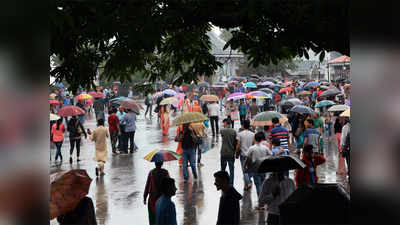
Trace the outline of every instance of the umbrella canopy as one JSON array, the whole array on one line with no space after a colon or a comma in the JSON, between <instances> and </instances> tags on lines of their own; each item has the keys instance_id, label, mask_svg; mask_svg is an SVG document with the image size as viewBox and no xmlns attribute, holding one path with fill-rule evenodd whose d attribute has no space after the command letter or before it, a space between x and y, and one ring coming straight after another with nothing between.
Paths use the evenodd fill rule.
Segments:
<instances>
[{"instance_id":1,"label":"umbrella canopy","mask_svg":"<svg viewBox=\"0 0 400 225\"><path fill-rule=\"evenodd\" d=\"M56 121L60 119L61 117L55 114L50 113L50 121Z\"/></svg>"},{"instance_id":2,"label":"umbrella canopy","mask_svg":"<svg viewBox=\"0 0 400 225\"><path fill-rule=\"evenodd\" d=\"M211 86L215 88L227 87L227 84L223 82L216 82ZM238 81L234 81L232 82L236 82Z\"/></svg>"},{"instance_id":3,"label":"umbrella canopy","mask_svg":"<svg viewBox=\"0 0 400 225\"><path fill-rule=\"evenodd\" d=\"M215 95L204 95L200 97L200 100L204 101L217 102L219 101L219 98Z\"/></svg>"},{"instance_id":4,"label":"umbrella canopy","mask_svg":"<svg viewBox=\"0 0 400 225\"><path fill-rule=\"evenodd\" d=\"M103 98L106 96L101 92L97 92L91 91L93 92L89 92L89 95L95 98Z\"/></svg>"},{"instance_id":5,"label":"umbrella canopy","mask_svg":"<svg viewBox=\"0 0 400 225\"><path fill-rule=\"evenodd\" d=\"M126 101L131 100L130 98L126 97L119 97L111 99L108 101L112 104L118 104L122 101Z\"/></svg>"},{"instance_id":6,"label":"umbrella canopy","mask_svg":"<svg viewBox=\"0 0 400 225\"><path fill-rule=\"evenodd\" d=\"M321 108L323 107L335 105L336 103L332 101L328 100L325 100L321 101L317 103L316 103L315 107L317 108Z\"/></svg>"},{"instance_id":7,"label":"umbrella canopy","mask_svg":"<svg viewBox=\"0 0 400 225\"><path fill-rule=\"evenodd\" d=\"M51 100L48 100L50 105L60 105L60 102L59 101L54 99L49 99Z\"/></svg>"},{"instance_id":8,"label":"umbrella canopy","mask_svg":"<svg viewBox=\"0 0 400 225\"><path fill-rule=\"evenodd\" d=\"M181 158L181 155L177 154L175 151L165 150L156 150L151 152L144 157L144 159L150 162L160 162L177 160L177 159Z\"/></svg>"},{"instance_id":9,"label":"umbrella canopy","mask_svg":"<svg viewBox=\"0 0 400 225\"><path fill-rule=\"evenodd\" d=\"M247 82L244 84L244 87L248 88L247 87L251 88L255 88L258 86L253 82Z\"/></svg>"},{"instance_id":10,"label":"umbrella canopy","mask_svg":"<svg viewBox=\"0 0 400 225\"><path fill-rule=\"evenodd\" d=\"M50 193L50 220L51 220L61 215L63 215L75 209L79 203L81 199L87 195L89 190L90 185L92 180L87 174L86 170L82 170L71 170L67 172L61 172L54 174L50 176L50 186L51 184Z\"/></svg>"},{"instance_id":11,"label":"umbrella canopy","mask_svg":"<svg viewBox=\"0 0 400 225\"><path fill-rule=\"evenodd\" d=\"M293 87L285 87L287 88L283 88L278 92L281 93L285 93L293 90Z\"/></svg>"},{"instance_id":12,"label":"umbrella canopy","mask_svg":"<svg viewBox=\"0 0 400 225\"><path fill-rule=\"evenodd\" d=\"M125 101L120 101L120 106L124 108L138 111L139 110L143 109L143 107L135 102L136 101L130 100L123 100Z\"/></svg>"},{"instance_id":13,"label":"umbrella canopy","mask_svg":"<svg viewBox=\"0 0 400 225\"><path fill-rule=\"evenodd\" d=\"M164 105L171 104L178 101L178 99L174 97L171 97L163 99L160 103L160 105Z\"/></svg>"},{"instance_id":14,"label":"umbrella canopy","mask_svg":"<svg viewBox=\"0 0 400 225\"><path fill-rule=\"evenodd\" d=\"M305 86L304 84L304 88L309 87L313 87L320 86L319 82L311 82L307 83Z\"/></svg>"},{"instance_id":15,"label":"umbrella canopy","mask_svg":"<svg viewBox=\"0 0 400 225\"><path fill-rule=\"evenodd\" d=\"M154 99L159 97L163 95L163 93L161 92L156 92L156 93L152 95L153 100Z\"/></svg>"},{"instance_id":16,"label":"umbrella canopy","mask_svg":"<svg viewBox=\"0 0 400 225\"><path fill-rule=\"evenodd\" d=\"M324 97L335 96L341 93L341 91L335 88L331 88L333 89L329 89L321 93L322 94L318 97Z\"/></svg>"},{"instance_id":17,"label":"umbrella canopy","mask_svg":"<svg viewBox=\"0 0 400 225\"><path fill-rule=\"evenodd\" d=\"M261 83L259 83L259 85L264 86L274 86L274 83L270 81L265 81Z\"/></svg>"},{"instance_id":18,"label":"umbrella canopy","mask_svg":"<svg viewBox=\"0 0 400 225\"><path fill-rule=\"evenodd\" d=\"M198 112L188 112L182 114L173 121L173 125L179 125L191 123L202 122L210 119L203 114Z\"/></svg>"},{"instance_id":19,"label":"umbrella canopy","mask_svg":"<svg viewBox=\"0 0 400 225\"><path fill-rule=\"evenodd\" d=\"M347 109L347 110L340 114L341 117L350 117L350 108Z\"/></svg>"},{"instance_id":20,"label":"umbrella canopy","mask_svg":"<svg viewBox=\"0 0 400 225\"><path fill-rule=\"evenodd\" d=\"M228 100L232 100L231 99L235 100L240 99L244 99L246 97L245 93L240 92L237 92L233 93L228 96Z\"/></svg>"},{"instance_id":21,"label":"umbrella canopy","mask_svg":"<svg viewBox=\"0 0 400 225\"><path fill-rule=\"evenodd\" d=\"M301 92L297 94L299 95L311 95L312 93L308 91L301 91Z\"/></svg>"},{"instance_id":22,"label":"umbrella canopy","mask_svg":"<svg viewBox=\"0 0 400 225\"><path fill-rule=\"evenodd\" d=\"M280 224L286 225L291 224L351 224L350 220L351 216L350 196L344 189L342 185L335 183L330 184L317 184L312 186L308 185L299 186L279 207L280 211ZM326 210L326 208L320 206L329 201L329 206L336 210ZM303 216L310 213L311 211L313 216ZM326 222L328 218L329 222Z\"/></svg>"},{"instance_id":23,"label":"umbrella canopy","mask_svg":"<svg viewBox=\"0 0 400 225\"><path fill-rule=\"evenodd\" d=\"M62 117L76 116L79 115L85 114L85 111L79 107L75 106L64 106L59 110L57 114Z\"/></svg>"},{"instance_id":24,"label":"umbrella canopy","mask_svg":"<svg viewBox=\"0 0 400 225\"><path fill-rule=\"evenodd\" d=\"M88 94L81 94L77 96L76 99L79 100L83 100L92 98L92 96Z\"/></svg>"},{"instance_id":25,"label":"umbrella canopy","mask_svg":"<svg viewBox=\"0 0 400 225\"><path fill-rule=\"evenodd\" d=\"M168 95L175 96L177 94L176 91L175 91L171 89L167 89L165 90L161 93Z\"/></svg>"},{"instance_id":26,"label":"umbrella canopy","mask_svg":"<svg viewBox=\"0 0 400 225\"><path fill-rule=\"evenodd\" d=\"M324 90L328 90L329 88L329 86L322 85L321 87L320 85L320 89Z\"/></svg>"},{"instance_id":27,"label":"umbrella canopy","mask_svg":"<svg viewBox=\"0 0 400 225\"><path fill-rule=\"evenodd\" d=\"M283 106L291 106L300 105L302 103L301 100L300 100L297 98L293 98L285 100L280 103Z\"/></svg>"},{"instance_id":28,"label":"umbrella canopy","mask_svg":"<svg viewBox=\"0 0 400 225\"><path fill-rule=\"evenodd\" d=\"M57 95L58 94L52 93L49 95L50 100L51 99L55 99L55 98Z\"/></svg>"},{"instance_id":29,"label":"umbrella canopy","mask_svg":"<svg viewBox=\"0 0 400 225\"><path fill-rule=\"evenodd\" d=\"M280 172L289 170L305 168L306 166L301 160L296 157L289 155L280 155L278 156L270 156L265 158L261 160L260 161L258 168L258 173L275 172Z\"/></svg>"},{"instance_id":30,"label":"umbrella canopy","mask_svg":"<svg viewBox=\"0 0 400 225\"><path fill-rule=\"evenodd\" d=\"M263 97L268 98L266 97L271 97L270 95L262 91L253 91L248 93L247 92L246 97L250 98L255 97Z\"/></svg>"},{"instance_id":31,"label":"umbrella canopy","mask_svg":"<svg viewBox=\"0 0 400 225\"><path fill-rule=\"evenodd\" d=\"M272 119L275 118L279 118L280 123L283 123L287 121L287 118L281 114L277 112L273 111L266 111L260 113L255 116L253 122L252 120L252 125L255 126L264 126L268 125L268 126L272 125Z\"/></svg>"},{"instance_id":32,"label":"umbrella canopy","mask_svg":"<svg viewBox=\"0 0 400 225\"><path fill-rule=\"evenodd\" d=\"M197 86L200 88L203 87L209 87L210 86L208 82L199 82Z\"/></svg>"},{"instance_id":33,"label":"umbrella canopy","mask_svg":"<svg viewBox=\"0 0 400 225\"><path fill-rule=\"evenodd\" d=\"M301 105L298 105L294 106L294 107L290 109L290 111L295 112L297 112L301 114L313 114L314 112L314 110L309 107Z\"/></svg>"},{"instance_id":34,"label":"umbrella canopy","mask_svg":"<svg viewBox=\"0 0 400 225\"><path fill-rule=\"evenodd\" d=\"M274 91L268 88L262 88L258 90L261 91L272 94L273 92L274 94Z\"/></svg>"},{"instance_id":35,"label":"umbrella canopy","mask_svg":"<svg viewBox=\"0 0 400 225\"><path fill-rule=\"evenodd\" d=\"M121 82L119 81L115 81L111 84L120 85L121 85Z\"/></svg>"},{"instance_id":36,"label":"umbrella canopy","mask_svg":"<svg viewBox=\"0 0 400 225\"><path fill-rule=\"evenodd\" d=\"M340 105L335 105L329 108L328 111L331 112L338 112L345 111L350 108L349 107L349 106L344 105L342 104L338 104Z\"/></svg>"}]
</instances>

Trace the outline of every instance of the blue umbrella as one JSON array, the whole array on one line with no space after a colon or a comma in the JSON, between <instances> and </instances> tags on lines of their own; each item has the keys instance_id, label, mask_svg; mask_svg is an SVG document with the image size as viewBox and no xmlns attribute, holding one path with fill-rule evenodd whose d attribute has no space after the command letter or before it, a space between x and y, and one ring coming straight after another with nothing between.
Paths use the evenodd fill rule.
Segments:
<instances>
[{"instance_id":1,"label":"blue umbrella","mask_svg":"<svg viewBox=\"0 0 400 225\"><path fill-rule=\"evenodd\" d=\"M163 91L163 94L174 96L177 94L174 90L170 89L167 89Z\"/></svg>"},{"instance_id":2,"label":"blue umbrella","mask_svg":"<svg viewBox=\"0 0 400 225\"><path fill-rule=\"evenodd\" d=\"M336 103L332 101L328 100L325 100L321 101L317 103L316 103L315 107L317 108L321 108L323 107L335 105Z\"/></svg>"},{"instance_id":3,"label":"blue umbrella","mask_svg":"<svg viewBox=\"0 0 400 225\"><path fill-rule=\"evenodd\" d=\"M257 86L255 83L251 82L246 82L244 85L244 87L256 88Z\"/></svg>"},{"instance_id":4,"label":"blue umbrella","mask_svg":"<svg viewBox=\"0 0 400 225\"><path fill-rule=\"evenodd\" d=\"M319 86L320 85L319 82L310 82L306 84L306 86L305 84L303 88L307 88L315 86Z\"/></svg>"},{"instance_id":5,"label":"blue umbrella","mask_svg":"<svg viewBox=\"0 0 400 225\"><path fill-rule=\"evenodd\" d=\"M313 110L309 107L301 105L297 105L290 109L291 112L297 112L301 114L313 114L314 112L314 110Z\"/></svg>"}]
</instances>

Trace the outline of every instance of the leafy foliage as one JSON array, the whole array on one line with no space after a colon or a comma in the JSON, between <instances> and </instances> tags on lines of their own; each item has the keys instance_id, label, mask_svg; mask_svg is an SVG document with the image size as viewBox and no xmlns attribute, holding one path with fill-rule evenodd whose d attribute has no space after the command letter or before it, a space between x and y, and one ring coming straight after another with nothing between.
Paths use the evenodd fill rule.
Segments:
<instances>
[{"instance_id":1,"label":"leafy foliage","mask_svg":"<svg viewBox=\"0 0 400 225\"><path fill-rule=\"evenodd\" d=\"M199 75L212 75L220 65L210 53L211 43L206 33L211 30L212 24L225 29L236 28L232 33L232 37L225 46L240 51L249 56L251 66L276 64L281 60L303 55L307 56L307 48L316 52L336 50L349 56L348 4L346 0L325 1L309 0L96 0L54 0L52 4L50 20L51 35L50 56L57 56L61 64L51 70L50 75L56 77L57 81L66 80L74 90L80 85L91 87L99 72L98 68L105 66L102 75L109 80L131 81L132 76L139 74L152 82L173 74L175 84L196 80Z\"/></svg>"}]
</instances>

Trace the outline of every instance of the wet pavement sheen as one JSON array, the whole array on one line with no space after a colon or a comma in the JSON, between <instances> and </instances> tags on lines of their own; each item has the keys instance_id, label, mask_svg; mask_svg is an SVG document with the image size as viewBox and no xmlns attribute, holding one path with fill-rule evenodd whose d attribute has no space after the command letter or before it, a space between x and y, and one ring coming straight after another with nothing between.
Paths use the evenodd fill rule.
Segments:
<instances>
[{"instance_id":1,"label":"wet pavement sheen","mask_svg":"<svg viewBox=\"0 0 400 225\"><path fill-rule=\"evenodd\" d=\"M86 169L89 176L93 179L88 196L92 198L95 205L97 219L99 225L144 225L149 224L148 219L147 205L143 205L143 194L148 172L154 168L154 164L144 160L143 157L150 152L157 149L166 149L175 151L177 144L174 140L176 132L176 127L170 127L168 138L162 135L155 114L151 120L144 118L143 113L137 118L137 128L135 136L135 142L139 148L137 152L132 154L112 156L111 151L111 144L109 140L108 150L109 158L105 166L105 176L96 179L95 172L96 164L93 160L94 152L94 143L88 140L82 139L81 154L81 161L77 164L75 151L73 164L69 165L69 141L67 136L64 141L62 149L63 163L54 163L55 149L50 149L52 161L50 163L50 174L61 170L80 169ZM201 225L216 224L220 194L214 185L213 173L220 170L220 157L219 153L221 142L221 137L210 137L211 130L208 128L209 140L212 149L202 155L203 167L198 168L198 180L193 180L190 168L189 171L190 176L188 184L183 182L183 172L179 167L177 161L165 162L163 167L169 171L171 177L175 179L178 190L176 194L172 199L176 206L178 224L191 225ZM265 224L267 212L253 210L257 203L255 184L250 191L243 191L243 177L239 160L235 160L235 175L234 186L244 197L241 201L241 224ZM318 167L319 183L333 183L338 182L347 186L344 176L336 176L337 160L336 138L332 136L330 142L326 146L325 156L328 162ZM93 130L96 124L93 115L87 115L84 127ZM56 220L52 220L50 224L58 224ZM238 122L236 122L235 129L239 128ZM294 174L291 170L290 177L293 178Z\"/></svg>"}]
</instances>

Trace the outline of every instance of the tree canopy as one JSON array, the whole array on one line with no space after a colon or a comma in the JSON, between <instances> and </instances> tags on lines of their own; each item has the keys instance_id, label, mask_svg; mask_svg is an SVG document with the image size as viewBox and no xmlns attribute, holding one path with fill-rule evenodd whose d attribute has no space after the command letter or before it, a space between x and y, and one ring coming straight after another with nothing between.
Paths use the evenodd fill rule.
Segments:
<instances>
[{"instance_id":1,"label":"tree canopy","mask_svg":"<svg viewBox=\"0 0 400 225\"><path fill-rule=\"evenodd\" d=\"M311 48L314 52L337 51L349 56L348 1L342 0L329 1L307 0L95 0L54 0L52 4L50 23L51 33L50 56L58 56L60 64L50 69L50 75L56 77L57 81L66 80L74 89L80 85L90 87L96 78L98 66L104 67L104 77L128 82L134 74L140 73L151 81L164 78L168 74L176 74L175 83L189 82L197 79L198 75L212 75L220 65L210 53L211 45L207 32L211 30L212 25L226 29L235 28L232 32L232 37L225 46L240 51L248 56L251 65L256 67L260 64L267 65L297 56L307 56L307 50Z\"/></svg>"}]
</instances>

